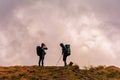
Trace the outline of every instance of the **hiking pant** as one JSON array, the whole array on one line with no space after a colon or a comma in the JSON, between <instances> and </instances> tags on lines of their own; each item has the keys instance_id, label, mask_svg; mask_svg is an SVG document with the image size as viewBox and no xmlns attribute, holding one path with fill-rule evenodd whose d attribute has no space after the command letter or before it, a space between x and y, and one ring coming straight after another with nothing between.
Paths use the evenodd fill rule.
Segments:
<instances>
[{"instance_id":1,"label":"hiking pant","mask_svg":"<svg viewBox=\"0 0 120 80\"><path fill-rule=\"evenodd\" d=\"M43 67L44 65L44 55L40 55L42 56L39 56L39 64L38 62L39 66L41 66L41 63Z\"/></svg>"},{"instance_id":2,"label":"hiking pant","mask_svg":"<svg viewBox=\"0 0 120 80\"><path fill-rule=\"evenodd\" d=\"M64 54L63 56L64 66L68 65L67 64L66 59L67 61L67 55Z\"/></svg>"}]
</instances>

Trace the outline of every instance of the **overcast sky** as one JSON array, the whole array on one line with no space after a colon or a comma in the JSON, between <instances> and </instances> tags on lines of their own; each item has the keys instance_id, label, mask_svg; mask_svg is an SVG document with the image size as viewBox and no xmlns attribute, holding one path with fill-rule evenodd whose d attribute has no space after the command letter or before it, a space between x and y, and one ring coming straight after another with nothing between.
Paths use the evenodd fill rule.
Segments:
<instances>
[{"instance_id":1,"label":"overcast sky","mask_svg":"<svg viewBox=\"0 0 120 80\"><path fill-rule=\"evenodd\" d=\"M55 66L58 60L61 55L61 49L59 45L61 42L70 44L71 46L71 56L69 56L67 62L73 61L74 63L79 65L80 66L84 66L95 65L93 66L102 65L113 65L118 66L120 67L120 28L120 0L0 0L0 66L22 65L37 65L38 63L38 57L36 54L36 46L42 44L40 43L44 42L48 48L47 53L45 59L45 65L48 66ZM63 65L62 58L58 64L59 65Z\"/></svg>"}]
</instances>

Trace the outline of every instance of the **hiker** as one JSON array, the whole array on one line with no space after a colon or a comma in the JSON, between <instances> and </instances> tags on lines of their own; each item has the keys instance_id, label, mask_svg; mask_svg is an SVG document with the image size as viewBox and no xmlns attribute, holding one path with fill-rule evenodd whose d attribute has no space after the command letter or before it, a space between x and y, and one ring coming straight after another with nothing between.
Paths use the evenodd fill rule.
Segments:
<instances>
[{"instance_id":1,"label":"hiker","mask_svg":"<svg viewBox=\"0 0 120 80\"><path fill-rule=\"evenodd\" d=\"M40 48L40 46L37 46L36 51L37 49L37 54L39 57L39 62L38 63L40 67L42 63L42 66L44 66L44 58L46 54L45 50L47 50L48 49L44 43L42 43Z\"/></svg>"},{"instance_id":2,"label":"hiker","mask_svg":"<svg viewBox=\"0 0 120 80\"><path fill-rule=\"evenodd\" d=\"M64 61L64 66L67 66L67 63L66 60L67 60L67 56L69 56L70 55L70 48L69 48L69 51L68 51L68 45L65 45L63 43L60 43L60 45L62 49L63 61ZM69 46L70 47L70 46Z\"/></svg>"}]
</instances>

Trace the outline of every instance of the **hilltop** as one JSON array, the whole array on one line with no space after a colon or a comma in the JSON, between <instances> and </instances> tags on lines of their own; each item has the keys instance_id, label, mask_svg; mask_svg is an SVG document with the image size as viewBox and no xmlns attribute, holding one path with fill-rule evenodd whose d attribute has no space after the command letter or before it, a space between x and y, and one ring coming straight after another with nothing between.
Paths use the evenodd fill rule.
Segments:
<instances>
[{"instance_id":1,"label":"hilltop","mask_svg":"<svg viewBox=\"0 0 120 80\"><path fill-rule=\"evenodd\" d=\"M60 67L56 66L58 67L52 66L41 67L35 66L16 66L4 67L0 67L0 80L120 80L120 68L114 66L104 67L105 66L92 67L92 66L88 68L88 67L83 68L85 69L78 69L80 68L76 65L74 66L61 67L59 66Z\"/></svg>"}]
</instances>

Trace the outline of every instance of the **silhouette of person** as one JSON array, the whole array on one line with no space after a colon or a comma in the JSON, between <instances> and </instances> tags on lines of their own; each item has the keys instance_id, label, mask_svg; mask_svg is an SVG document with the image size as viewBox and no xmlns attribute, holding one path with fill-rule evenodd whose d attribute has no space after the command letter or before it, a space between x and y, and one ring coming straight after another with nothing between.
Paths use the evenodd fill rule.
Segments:
<instances>
[{"instance_id":1,"label":"silhouette of person","mask_svg":"<svg viewBox=\"0 0 120 80\"><path fill-rule=\"evenodd\" d=\"M37 49L37 54L39 57L39 62L38 63L40 67L42 63L42 66L44 66L44 58L46 54L45 50L47 50L48 49L44 43L42 43L40 48L40 46L37 46L36 51Z\"/></svg>"},{"instance_id":2,"label":"silhouette of person","mask_svg":"<svg viewBox=\"0 0 120 80\"><path fill-rule=\"evenodd\" d=\"M65 67L67 64L66 60L68 55L67 56L66 49L66 48L64 44L62 43L60 43L61 49L62 47L62 52L64 65Z\"/></svg>"}]
</instances>

